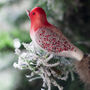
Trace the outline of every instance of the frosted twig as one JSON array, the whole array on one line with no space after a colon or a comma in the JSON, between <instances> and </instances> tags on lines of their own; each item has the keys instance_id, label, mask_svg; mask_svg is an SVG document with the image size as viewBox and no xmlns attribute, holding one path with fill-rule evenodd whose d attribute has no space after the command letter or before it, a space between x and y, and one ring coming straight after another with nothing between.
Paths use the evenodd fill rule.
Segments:
<instances>
[{"instance_id":1,"label":"frosted twig","mask_svg":"<svg viewBox=\"0 0 90 90\"><path fill-rule=\"evenodd\" d=\"M42 87L44 87L40 89L42 90L46 90L43 88L48 88L48 90L51 90L51 86L52 84L57 87L58 87L59 90L60 90L64 89L58 84L54 78L58 79L65 80L68 78L68 73L70 72L72 73L74 69L73 69L72 65L73 65L71 61L64 58L56 57L53 56L53 54L47 53L43 51L40 50L40 51L35 48L37 47L35 47L33 42L32 42L29 44L23 43L23 44L26 49L26 51L19 51L19 49L15 51L18 52L19 57L18 58L18 63L14 63L14 67L18 68L22 70L23 69L28 69L32 72L31 73L30 75L26 75L26 76L29 80L30 82L37 79L42 79L43 81ZM59 74L51 68L54 67L55 69L60 71L61 73ZM53 60L52 62L52 58L54 60L55 58L55 63ZM56 61L57 59L57 63ZM63 78L62 76L63 74Z\"/></svg>"},{"instance_id":2,"label":"frosted twig","mask_svg":"<svg viewBox=\"0 0 90 90\"><path fill-rule=\"evenodd\" d=\"M52 84L57 87L58 87L59 90L63 90L63 87L62 87L58 84L57 83L53 78L52 80Z\"/></svg>"},{"instance_id":3,"label":"frosted twig","mask_svg":"<svg viewBox=\"0 0 90 90\"><path fill-rule=\"evenodd\" d=\"M59 65L60 63L58 61L57 63L51 64L43 63L44 66L51 67L55 67Z\"/></svg>"},{"instance_id":4,"label":"frosted twig","mask_svg":"<svg viewBox=\"0 0 90 90\"><path fill-rule=\"evenodd\" d=\"M43 80L43 84L41 90L45 90L46 86L46 84Z\"/></svg>"},{"instance_id":5,"label":"frosted twig","mask_svg":"<svg viewBox=\"0 0 90 90\"><path fill-rule=\"evenodd\" d=\"M48 62L53 58L53 54L52 54L44 61Z\"/></svg>"},{"instance_id":6,"label":"frosted twig","mask_svg":"<svg viewBox=\"0 0 90 90\"><path fill-rule=\"evenodd\" d=\"M37 79L41 79L41 77L33 77L35 78L31 78L30 77L29 82L33 81Z\"/></svg>"}]
</instances>

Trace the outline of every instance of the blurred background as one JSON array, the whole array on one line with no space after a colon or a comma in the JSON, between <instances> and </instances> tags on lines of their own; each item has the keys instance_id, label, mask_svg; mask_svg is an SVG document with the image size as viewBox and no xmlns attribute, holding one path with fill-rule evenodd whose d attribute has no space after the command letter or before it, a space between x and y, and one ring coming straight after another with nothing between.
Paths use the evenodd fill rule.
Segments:
<instances>
[{"instance_id":1,"label":"blurred background","mask_svg":"<svg viewBox=\"0 0 90 90\"><path fill-rule=\"evenodd\" d=\"M24 42L28 43L31 42L30 35L29 37L30 22L25 10L27 9L31 9L30 10L35 7L38 6L42 7L46 12L47 13L48 21L60 28L65 35L70 39L73 44L74 44L86 53L90 53L90 0L0 0L0 90L40 90L42 84L42 80L36 80L32 82L29 82L27 78L24 76L28 74L28 71L22 71L14 68L13 65L14 62L17 62L18 58L15 54L14 49L14 47L19 47L23 50L24 49L21 43ZM64 82L65 81L60 81L61 85L65 86L64 87L64 90L90 90L90 88L84 87L84 85L81 81L76 73L75 74L75 79L73 82L71 79L70 74L68 80ZM52 90L57 90L57 88L53 87L52 86Z\"/></svg>"}]
</instances>

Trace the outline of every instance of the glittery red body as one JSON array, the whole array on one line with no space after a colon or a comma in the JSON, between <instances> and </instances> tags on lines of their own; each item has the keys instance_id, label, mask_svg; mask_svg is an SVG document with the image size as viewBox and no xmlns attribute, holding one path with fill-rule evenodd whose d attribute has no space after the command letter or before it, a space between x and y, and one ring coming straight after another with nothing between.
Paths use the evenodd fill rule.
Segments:
<instances>
[{"instance_id":1,"label":"glittery red body","mask_svg":"<svg viewBox=\"0 0 90 90\"><path fill-rule=\"evenodd\" d=\"M54 26L52 24L48 23L46 16L46 15L43 9L39 7L35 8L29 13L29 15L31 22L30 37L31 35L32 40L36 42L40 47L49 52L59 53L65 51L71 51L75 50L73 45L69 42L67 38L65 37L64 36L61 31Z\"/></svg>"},{"instance_id":2,"label":"glittery red body","mask_svg":"<svg viewBox=\"0 0 90 90\"><path fill-rule=\"evenodd\" d=\"M63 51L73 51L74 50L74 46L61 34L63 33L59 33L59 36L58 34L53 32L53 31L48 28L44 28L43 26L43 28L39 28L35 33L35 40L38 45L49 52L59 53Z\"/></svg>"},{"instance_id":3,"label":"glittery red body","mask_svg":"<svg viewBox=\"0 0 90 90\"><path fill-rule=\"evenodd\" d=\"M30 17L31 25L30 32L30 36L33 42L34 40L35 44L36 45L40 47L40 48L50 53L53 53L60 56L75 58L76 59L81 60L83 56L83 52L76 47L72 44L70 42L62 33L60 30L60 29L57 28L53 25L48 22L47 19L45 11L41 8L39 7L34 8L30 13L28 10L28 16Z\"/></svg>"}]
</instances>

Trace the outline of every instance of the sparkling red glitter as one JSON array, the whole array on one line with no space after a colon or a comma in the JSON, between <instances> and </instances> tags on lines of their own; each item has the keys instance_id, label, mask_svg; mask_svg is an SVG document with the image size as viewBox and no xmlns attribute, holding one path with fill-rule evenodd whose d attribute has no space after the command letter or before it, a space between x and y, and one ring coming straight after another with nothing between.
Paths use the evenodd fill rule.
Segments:
<instances>
[{"instance_id":1,"label":"sparkling red glitter","mask_svg":"<svg viewBox=\"0 0 90 90\"><path fill-rule=\"evenodd\" d=\"M69 41L65 38L63 38L65 37L61 35L61 37L59 36L55 33L48 29L44 29L42 28L38 30L37 29L36 36L36 41L40 46L41 47L49 52L53 52L58 53L64 51L73 51L74 49L74 48Z\"/></svg>"}]
</instances>

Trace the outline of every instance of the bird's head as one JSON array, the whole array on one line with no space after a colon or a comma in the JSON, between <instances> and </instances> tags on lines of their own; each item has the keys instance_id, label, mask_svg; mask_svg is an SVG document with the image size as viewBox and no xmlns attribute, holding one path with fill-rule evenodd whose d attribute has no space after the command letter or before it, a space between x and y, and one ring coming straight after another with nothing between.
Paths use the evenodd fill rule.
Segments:
<instances>
[{"instance_id":1,"label":"bird's head","mask_svg":"<svg viewBox=\"0 0 90 90\"><path fill-rule=\"evenodd\" d=\"M44 24L49 24L47 20L46 14L44 10L42 8L38 7L35 8L31 10L32 11L27 10L28 15L31 21L31 26L34 25L36 26Z\"/></svg>"}]
</instances>

